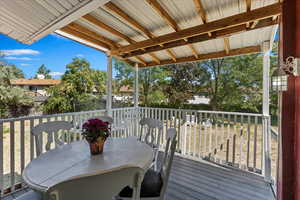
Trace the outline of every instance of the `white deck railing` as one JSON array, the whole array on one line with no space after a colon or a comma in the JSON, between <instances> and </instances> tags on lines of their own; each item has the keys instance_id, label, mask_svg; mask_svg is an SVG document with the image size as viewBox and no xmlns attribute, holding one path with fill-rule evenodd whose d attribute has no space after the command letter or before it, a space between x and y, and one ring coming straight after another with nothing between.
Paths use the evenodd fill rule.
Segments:
<instances>
[{"instance_id":1,"label":"white deck railing","mask_svg":"<svg viewBox=\"0 0 300 200\"><path fill-rule=\"evenodd\" d=\"M169 127L176 127L178 134L178 142L177 151L179 155L193 159L204 159L224 165L233 167L263 175L268 180L272 169L276 163L276 159L270 150L271 142L269 122L269 118L259 114L236 113L192 110L153 108L142 107L138 109L130 108L112 109L112 115L116 123L115 130L112 134L113 137L126 137L132 135L137 135L138 121L143 117L149 117L161 120L164 124L164 128L163 135ZM31 160L35 158L35 149L34 140L30 133L32 127L42 122L57 120L64 120L73 122L75 127L81 122L91 117L104 115L106 110L98 110L86 112L69 113L41 116L34 116L17 118L5 119L0 120L0 185L1 195L14 191L22 186L21 174L24 168ZM163 148L164 140L161 136L161 145Z\"/></svg>"}]
</instances>

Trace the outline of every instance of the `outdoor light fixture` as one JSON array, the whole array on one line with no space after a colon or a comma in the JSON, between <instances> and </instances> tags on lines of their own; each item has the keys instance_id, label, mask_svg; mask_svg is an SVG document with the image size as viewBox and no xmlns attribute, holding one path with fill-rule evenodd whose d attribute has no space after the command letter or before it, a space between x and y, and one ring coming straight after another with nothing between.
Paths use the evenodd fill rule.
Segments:
<instances>
[{"instance_id":1,"label":"outdoor light fixture","mask_svg":"<svg viewBox=\"0 0 300 200\"><path fill-rule=\"evenodd\" d=\"M275 71L274 72L272 76L272 90L275 91L287 91L288 87L288 75L291 74L295 75L299 75L300 71L300 59L289 56L290 57L286 58L285 62L281 63L278 69Z\"/></svg>"}]
</instances>

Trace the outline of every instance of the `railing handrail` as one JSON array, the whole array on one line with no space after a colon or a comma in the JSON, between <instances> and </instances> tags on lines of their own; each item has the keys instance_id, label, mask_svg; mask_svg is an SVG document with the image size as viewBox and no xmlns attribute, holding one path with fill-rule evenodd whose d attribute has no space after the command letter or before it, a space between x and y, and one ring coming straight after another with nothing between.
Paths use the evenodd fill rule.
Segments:
<instances>
[{"instance_id":1,"label":"railing handrail","mask_svg":"<svg viewBox=\"0 0 300 200\"><path fill-rule=\"evenodd\" d=\"M99 110L83 111L79 112L75 112L61 113L57 114L41 115L23 116L24 117L10 118L0 119L0 123L2 123L14 121L24 120L37 119L44 118L55 117L66 116L70 116L80 114L87 114L101 112L107 111L105 109L101 109ZM136 109L133 107L130 107L126 108L115 108L111 110L119 111L123 110Z\"/></svg>"},{"instance_id":2,"label":"railing handrail","mask_svg":"<svg viewBox=\"0 0 300 200\"><path fill-rule=\"evenodd\" d=\"M263 114L251 113L232 112L216 111L201 110L189 109L172 108L162 108L146 107L139 107L139 108L159 110L159 109L168 110L174 110L172 111L176 110L185 112L193 112L204 113L221 114L235 115L248 116L262 117L264 116Z\"/></svg>"}]
</instances>

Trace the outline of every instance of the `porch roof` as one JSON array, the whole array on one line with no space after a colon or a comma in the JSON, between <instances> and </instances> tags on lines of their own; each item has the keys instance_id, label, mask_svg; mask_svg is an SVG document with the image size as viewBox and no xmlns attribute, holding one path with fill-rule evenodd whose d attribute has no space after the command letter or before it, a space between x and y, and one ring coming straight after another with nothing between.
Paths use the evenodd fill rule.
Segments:
<instances>
[{"instance_id":1,"label":"porch roof","mask_svg":"<svg viewBox=\"0 0 300 200\"><path fill-rule=\"evenodd\" d=\"M54 31L58 34L122 59L131 64L138 63L142 67L200 60L260 52L262 42L269 40L272 44L281 12L281 3L276 0L225 0L221 1L213 0L119 0L45 0L41 1L30 0L26 3L16 0L2 0L0 4L0 32L24 43L30 43Z\"/></svg>"}]
</instances>

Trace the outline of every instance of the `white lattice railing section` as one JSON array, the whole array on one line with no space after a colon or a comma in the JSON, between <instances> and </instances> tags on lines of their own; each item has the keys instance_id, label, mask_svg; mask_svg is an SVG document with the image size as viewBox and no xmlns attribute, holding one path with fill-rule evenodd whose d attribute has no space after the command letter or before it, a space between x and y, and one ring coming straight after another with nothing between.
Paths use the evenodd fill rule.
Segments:
<instances>
[{"instance_id":1,"label":"white lattice railing section","mask_svg":"<svg viewBox=\"0 0 300 200\"><path fill-rule=\"evenodd\" d=\"M179 155L196 160L204 159L224 165L233 167L263 175L268 180L272 169L272 175L276 174L274 170L276 166L277 153L271 152L270 146L275 147L270 138L270 118L259 114L238 113L206 111L140 107L142 108L128 108L112 109L112 115L114 121L112 137L120 137L137 136L138 134L136 130L140 130L138 126L138 121L143 117L149 117L161 120L164 125L163 135L165 135L167 129L171 127L176 127L178 134L178 142L177 151ZM69 113L41 116L34 116L0 120L0 184L1 196L22 187L22 183L21 174L24 168L31 160L35 158L35 145L34 140L30 133L32 127L44 122L58 120L71 121L76 129L87 119L97 116L105 115L105 110L98 110L87 112ZM161 137L161 147L164 143L164 137ZM71 137L76 139L82 137Z\"/></svg>"},{"instance_id":2,"label":"white lattice railing section","mask_svg":"<svg viewBox=\"0 0 300 200\"><path fill-rule=\"evenodd\" d=\"M33 136L30 134L32 127L44 122L60 120L72 122L75 128L78 128L88 118L105 115L105 110L92 111L60 114L39 116L35 116L16 118L4 119L0 119L0 198L5 194L12 192L22 187L22 183L21 174L25 166L36 157L35 148L35 142ZM112 113L115 122L114 126L114 130L112 134L113 137L124 137L134 133L134 117L137 109L132 108L122 108L120 109L113 109ZM66 142L70 142L69 138L76 139L81 138L80 133L77 137L66 137ZM42 137L43 143L47 142L47 137ZM126 122L126 126L123 126L123 122Z\"/></svg>"},{"instance_id":3,"label":"white lattice railing section","mask_svg":"<svg viewBox=\"0 0 300 200\"><path fill-rule=\"evenodd\" d=\"M270 118L259 114L227 112L204 111L194 110L171 109L153 108L139 108L140 117L147 117L159 119L164 123L164 135L166 130L171 127L176 127L178 134L178 152L182 155L194 159L203 159L215 162L221 164L260 174L265 176L266 180L270 180L271 167L276 168L277 153L272 154L275 158L271 158L270 148L271 144L270 133ZM276 149L276 144L274 144Z\"/></svg>"}]
</instances>

